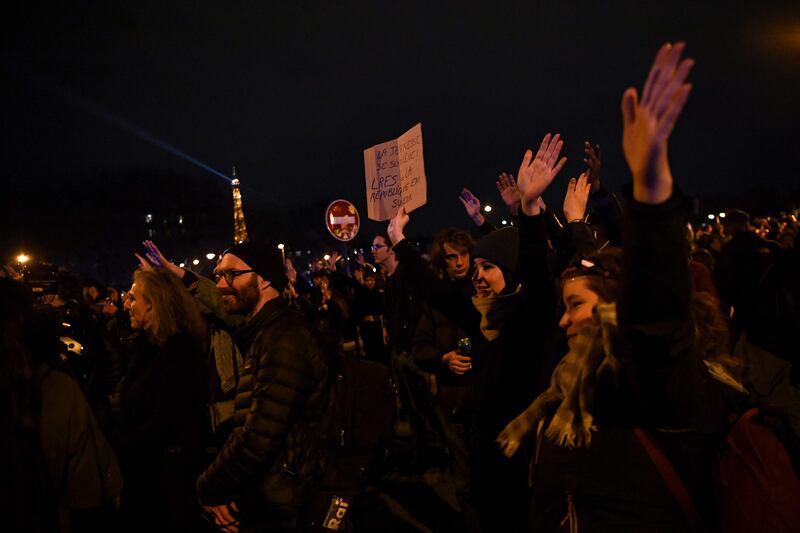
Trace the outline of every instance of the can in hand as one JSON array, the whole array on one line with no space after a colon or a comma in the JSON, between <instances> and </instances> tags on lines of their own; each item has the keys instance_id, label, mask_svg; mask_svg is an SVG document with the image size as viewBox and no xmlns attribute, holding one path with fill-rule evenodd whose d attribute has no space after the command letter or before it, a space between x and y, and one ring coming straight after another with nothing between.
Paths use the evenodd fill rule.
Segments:
<instances>
[{"instance_id":1,"label":"can in hand","mask_svg":"<svg viewBox=\"0 0 800 533\"><path fill-rule=\"evenodd\" d=\"M458 340L457 347L457 352L461 355L471 356L473 347L471 339L469 337L465 337Z\"/></svg>"}]
</instances>

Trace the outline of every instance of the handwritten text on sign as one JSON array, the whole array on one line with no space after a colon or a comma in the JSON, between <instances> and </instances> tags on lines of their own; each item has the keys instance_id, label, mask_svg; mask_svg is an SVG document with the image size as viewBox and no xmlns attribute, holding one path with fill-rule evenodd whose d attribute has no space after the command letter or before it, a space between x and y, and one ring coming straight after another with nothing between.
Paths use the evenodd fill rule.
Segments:
<instances>
[{"instance_id":1,"label":"handwritten text on sign","mask_svg":"<svg viewBox=\"0 0 800 533\"><path fill-rule=\"evenodd\" d=\"M401 206L405 206L409 212L425 204L427 192L426 178L424 168L423 148L421 124L417 124L397 139L380 144L364 150L368 214L371 220L382 221L392 218Z\"/></svg>"}]
</instances>

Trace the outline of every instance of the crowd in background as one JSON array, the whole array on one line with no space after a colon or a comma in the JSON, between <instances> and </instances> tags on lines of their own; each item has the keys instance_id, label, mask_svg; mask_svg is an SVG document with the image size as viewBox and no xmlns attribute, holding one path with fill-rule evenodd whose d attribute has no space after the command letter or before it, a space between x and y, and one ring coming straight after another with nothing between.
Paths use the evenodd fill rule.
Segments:
<instances>
[{"instance_id":1,"label":"crowd in background","mask_svg":"<svg viewBox=\"0 0 800 533\"><path fill-rule=\"evenodd\" d=\"M517 175L502 173L496 183L512 224L497 229L482 216L481 201L466 188L459 195L472 228L444 227L433 236L430 251L415 250L404 233L413 218L401 208L383 233L373 236L370 257L343 258L335 252L301 273L276 250L266 251L254 243L239 243L223 254L211 280L174 264L149 240L130 288L119 290L61 272L52 288L31 287L9 266L1 279L3 450L5 522L20 531L81 531L99 527L124 531L311 530L303 500L325 468L311 434L327 420L315 410L324 404L334 353L389 367L397 393L398 418L387 456L367 485L374 488L396 477L423 479L432 469L440 472L451 495L452 531L636 530L641 531L732 530L714 469L732 420L755 407L762 408L761 426L774 433L795 477L775 490L785 492L800 472L800 412L797 335L800 328L800 259L795 243L799 222L793 213L757 218L735 208L694 228L689 222L691 209L671 177L666 143L692 86L685 82L692 65L680 44L661 48L641 94L630 88L623 96L623 151L634 181L620 199L603 186L599 145L584 143L585 173L559 182L564 139L547 133L537 150L527 150ZM354 531L439 529L374 501L349 515L347 527ZM287 341L264 340L274 314L284 330L298 333ZM541 194L566 182L563 206L544 205ZM296 349L303 366L259 354ZM779 522L789 513L775 513L773 528L788 531L800 524ZM664 475L658 457L669 463L682 491ZM281 484L286 474L294 479L291 490Z\"/></svg>"}]
</instances>

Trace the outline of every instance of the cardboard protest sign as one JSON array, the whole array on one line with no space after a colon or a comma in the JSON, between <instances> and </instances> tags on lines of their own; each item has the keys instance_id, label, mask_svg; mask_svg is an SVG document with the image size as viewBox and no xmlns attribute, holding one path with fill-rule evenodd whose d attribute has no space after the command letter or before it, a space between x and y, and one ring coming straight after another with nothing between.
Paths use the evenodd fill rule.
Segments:
<instances>
[{"instance_id":1,"label":"cardboard protest sign","mask_svg":"<svg viewBox=\"0 0 800 533\"><path fill-rule=\"evenodd\" d=\"M395 140L385 142L364 150L368 217L373 220L384 221L393 217L402 205L409 212L425 204L427 199L427 188L424 164L421 124L417 124Z\"/></svg>"},{"instance_id":2,"label":"cardboard protest sign","mask_svg":"<svg viewBox=\"0 0 800 533\"><path fill-rule=\"evenodd\" d=\"M325 217L326 227L333 237L342 242L347 242L353 239L358 232L360 225L360 217L354 205L347 200L339 199L331 203L326 210Z\"/></svg>"}]
</instances>

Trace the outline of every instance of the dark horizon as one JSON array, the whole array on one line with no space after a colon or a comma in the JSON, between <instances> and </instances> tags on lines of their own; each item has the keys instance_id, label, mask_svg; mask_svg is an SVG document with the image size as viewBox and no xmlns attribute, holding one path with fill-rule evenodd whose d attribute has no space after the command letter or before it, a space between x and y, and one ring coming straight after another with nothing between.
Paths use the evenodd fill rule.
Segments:
<instances>
[{"instance_id":1,"label":"dark horizon","mask_svg":"<svg viewBox=\"0 0 800 533\"><path fill-rule=\"evenodd\" d=\"M671 142L670 154L678 184L688 194L709 199L700 207L723 208L726 199L768 209L792 206L798 199L800 157L796 144L797 87L800 80L800 8L791 3L762 6L683 2L594 2L588 5L526 3L476 6L451 3L388 9L374 4L357 8L321 3L277 6L203 3L189 7L152 2L118 5L59 6L42 11L18 4L4 17L5 125L2 253L10 255L23 245L59 256L90 254L110 239L133 240L108 246L135 245L140 221L125 219L154 210L206 214L202 231L211 241L232 234L230 191L222 179L119 125L121 120L227 175L236 164L243 184L245 207L254 224L289 232L319 226L312 236L298 236L297 241L324 239L321 214L308 212L339 197L353 201L366 220L362 149L390 139L422 121L429 204L412 213L411 233L425 235L444 225L470 226L456 195L465 185L487 202L500 204L493 182L501 170L515 173L523 152L549 131L562 133L569 162L545 199L558 212L565 180L580 173L582 141L590 139L603 145L605 185L618 192L628 179L620 147L619 99L626 86L640 86L659 44L669 40L686 40L687 54L698 61L691 78L695 87ZM274 226L295 210L302 223ZM367 221L359 238L384 225Z\"/></svg>"}]
</instances>

